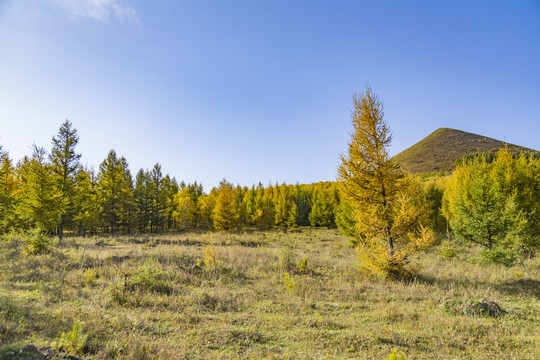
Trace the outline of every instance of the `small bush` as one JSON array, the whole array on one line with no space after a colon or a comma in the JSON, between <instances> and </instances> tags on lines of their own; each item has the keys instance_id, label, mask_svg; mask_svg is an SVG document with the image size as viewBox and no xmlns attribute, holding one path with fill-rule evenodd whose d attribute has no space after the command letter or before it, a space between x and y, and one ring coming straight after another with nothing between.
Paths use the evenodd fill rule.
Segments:
<instances>
[{"instance_id":1,"label":"small bush","mask_svg":"<svg viewBox=\"0 0 540 360\"><path fill-rule=\"evenodd\" d=\"M454 258L460 253L464 251L465 247L459 244L458 242L449 240L444 240L438 252L438 254L441 258L446 260Z\"/></svg>"},{"instance_id":2,"label":"small bush","mask_svg":"<svg viewBox=\"0 0 540 360\"><path fill-rule=\"evenodd\" d=\"M137 272L134 277L132 284L126 287L131 288L135 287L140 289L163 294L170 294L173 289L166 279L166 273L153 263L145 263Z\"/></svg>"},{"instance_id":3,"label":"small bush","mask_svg":"<svg viewBox=\"0 0 540 360\"><path fill-rule=\"evenodd\" d=\"M93 286L96 284L96 279L100 277L99 276L95 270L91 269L87 269L87 270L83 272L82 277L82 283L86 285Z\"/></svg>"},{"instance_id":4,"label":"small bush","mask_svg":"<svg viewBox=\"0 0 540 360\"><path fill-rule=\"evenodd\" d=\"M481 252L481 257L484 262L500 264L508 267L513 265L520 256L519 252L513 249L506 248L500 247L496 247L491 250L485 250Z\"/></svg>"},{"instance_id":5,"label":"small bush","mask_svg":"<svg viewBox=\"0 0 540 360\"><path fill-rule=\"evenodd\" d=\"M300 262L298 268L301 273L303 273L307 271L307 267L308 259L304 257Z\"/></svg>"},{"instance_id":6,"label":"small bush","mask_svg":"<svg viewBox=\"0 0 540 360\"><path fill-rule=\"evenodd\" d=\"M217 262L215 249L212 243L211 243L203 249L204 255L203 260L205 267L206 270L211 272L215 272L217 268L218 264Z\"/></svg>"},{"instance_id":7,"label":"small bush","mask_svg":"<svg viewBox=\"0 0 540 360\"><path fill-rule=\"evenodd\" d=\"M294 249L294 243L290 240L283 244L280 254L279 261L279 265L282 270L288 272L294 271L296 268L296 255Z\"/></svg>"},{"instance_id":8,"label":"small bush","mask_svg":"<svg viewBox=\"0 0 540 360\"><path fill-rule=\"evenodd\" d=\"M288 290L288 291L292 292L294 290L295 284L295 283L292 278L291 278L289 273L285 273L283 277L283 280L284 284Z\"/></svg>"},{"instance_id":9,"label":"small bush","mask_svg":"<svg viewBox=\"0 0 540 360\"><path fill-rule=\"evenodd\" d=\"M66 333L62 332L58 339L50 345L56 350L71 353L83 354L88 342L88 335L83 333L83 322L76 320L71 331Z\"/></svg>"},{"instance_id":10,"label":"small bush","mask_svg":"<svg viewBox=\"0 0 540 360\"><path fill-rule=\"evenodd\" d=\"M405 355L402 353L398 353L396 349L395 348L389 356L387 360L405 360Z\"/></svg>"},{"instance_id":11,"label":"small bush","mask_svg":"<svg viewBox=\"0 0 540 360\"><path fill-rule=\"evenodd\" d=\"M39 228L32 228L32 229L20 231L13 231L3 236L4 241L12 242L16 242L20 241L23 245L27 254L35 255L48 252L51 246L54 246L56 242L54 238L47 235Z\"/></svg>"}]
</instances>

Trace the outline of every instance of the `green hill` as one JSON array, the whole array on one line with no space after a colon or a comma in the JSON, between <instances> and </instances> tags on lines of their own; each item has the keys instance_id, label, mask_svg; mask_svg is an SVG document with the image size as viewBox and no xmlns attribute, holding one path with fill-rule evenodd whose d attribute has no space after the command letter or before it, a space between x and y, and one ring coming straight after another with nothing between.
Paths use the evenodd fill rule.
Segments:
<instances>
[{"instance_id":1,"label":"green hill","mask_svg":"<svg viewBox=\"0 0 540 360\"><path fill-rule=\"evenodd\" d=\"M530 151L540 153L535 150L511 144L507 144L501 141L487 137L471 133L449 128L440 128L435 131L414 145L394 156L394 160L401 165L403 169L415 173L446 171L450 171L454 169L456 160L461 158L465 155L469 154L489 152L494 152L506 145L514 152Z\"/></svg>"}]
</instances>

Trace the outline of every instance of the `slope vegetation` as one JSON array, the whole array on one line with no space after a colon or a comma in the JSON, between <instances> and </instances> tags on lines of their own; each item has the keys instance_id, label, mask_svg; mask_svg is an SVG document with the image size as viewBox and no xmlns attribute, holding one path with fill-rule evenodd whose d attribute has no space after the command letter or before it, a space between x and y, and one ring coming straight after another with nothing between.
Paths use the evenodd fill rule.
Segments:
<instances>
[{"instance_id":1,"label":"slope vegetation","mask_svg":"<svg viewBox=\"0 0 540 360\"><path fill-rule=\"evenodd\" d=\"M478 153L495 152L507 145L511 151L517 153L525 151L540 153L538 151L511 144L507 144L501 141L487 137L467 132L449 128L440 128L435 131L414 145L396 155L393 159L400 164L403 169L415 173L419 173L445 171L452 171L455 167L455 162L465 155Z\"/></svg>"}]
</instances>

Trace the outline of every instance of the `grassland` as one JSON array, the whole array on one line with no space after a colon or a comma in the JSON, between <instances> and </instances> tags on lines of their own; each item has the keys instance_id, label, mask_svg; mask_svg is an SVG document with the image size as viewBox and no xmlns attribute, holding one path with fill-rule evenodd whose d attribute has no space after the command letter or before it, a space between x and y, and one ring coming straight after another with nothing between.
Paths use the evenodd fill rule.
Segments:
<instances>
[{"instance_id":1,"label":"grassland","mask_svg":"<svg viewBox=\"0 0 540 360\"><path fill-rule=\"evenodd\" d=\"M40 348L61 344L66 351L90 359L385 359L396 348L411 359L540 359L540 262L538 258L524 260L512 268L478 262L475 249L467 249L452 259L442 259L437 248L417 260L422 269L416 279L408 282L375 282L359 273L355 251L347 246L348 241L334 230L304 230L292 232L218 233L102 238L67 238L46 254L31 256L24 253L20 243L15 240L0 243L0 359L11 359L23 345L33 344ZM504 310L491 313L475 305L496 303Z\"/></svg>"},{"instance_id":2,"label":"grassland","mask_svg":"<svg viewBox=\"0 0 540 360\"><path fill-rule=\"evenodd\" d=\"M449 128L440 128L435 131L414 145L396 155L393 159L400 164L403 169L415 173L420 173L446 171L454 170L456 161L465 155L478 153L495 152L506 146L516 154L523 151L540 153L538 151L511 144L506 144L502 141L471 133Z\"/></svg>"}]
</instances>

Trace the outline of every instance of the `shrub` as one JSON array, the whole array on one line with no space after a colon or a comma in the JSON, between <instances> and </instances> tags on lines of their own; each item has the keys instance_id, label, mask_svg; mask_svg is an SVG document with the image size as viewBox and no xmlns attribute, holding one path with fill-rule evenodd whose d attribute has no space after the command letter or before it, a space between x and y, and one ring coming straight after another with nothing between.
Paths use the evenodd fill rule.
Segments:
<instances>
[{"instance_id":1,"label":"shrub","mask_svg":"<svg viewBox=\"0 0 540 360\"><path fill-rule=\"evenodd\" d=\"M398 353L396 349L395 348L389 356L387 360L405 360L405 355L402 353Z\"/></svg>"},{"instance_id":2,"label":"shrub","mask_svg":"<svg viewBox=\"0 0 540 360\"><path fill-rule=\"evenodd\" d=\"M454 258L460 253L465 250L465 247L460 244L456 241L448 240L444 240L438 252L438 255L443 259L450 259Z\"/></svg>"},{"instance_id":3,"label":"shrub","mask_svg":"<svg viewBox=\"0 0 540 360\"><path fill-rule=\"evenodd\" d=\"M284 243L281 250L279 260L279 265L282 270L288 272L294 271L296 268L296 255L294 249L294 241L290 240Z\"/></svg>"},{"instance_id":4,"label":"shrub","mask_svg":"<svg viewBox=\"0 0 540 360\"><path fill-rule=\"evenodd\" d=\"M22 243L26 253L33 255L44 253L49 251L51 246L55 245L55 239L45 234L41 229L37 228L32 228L28 230L18 231L13 231L3 236L4 241L8 241L15 242L19 241Z\"/></svg>"},{"instance_id":5,"label":"shrub","mask_svg":"<svg viewBox=\"0 0 540 360\"><path fill-rule=\"evenodd\" d=\"M73 327L71 331L66 333L62 332L58 339L52 343L52 347L57 350L72 353L83 354L88 341L88 335L83 333L83 321L75 320Z\"/></svg>"},{"instance_id":6,"label":"shrub","mask_svg":"<svg viewBox=\"0 0 540 360\"><path fill-rule=\"evenodd\" d=\"M491 250L487 249L483 250L481 254L482 260L488 262L499 264L506 266L512 266L520 256L519 252L515 249L502 247L503 246L498 246Z\"/></svg>"}]
</instances>

